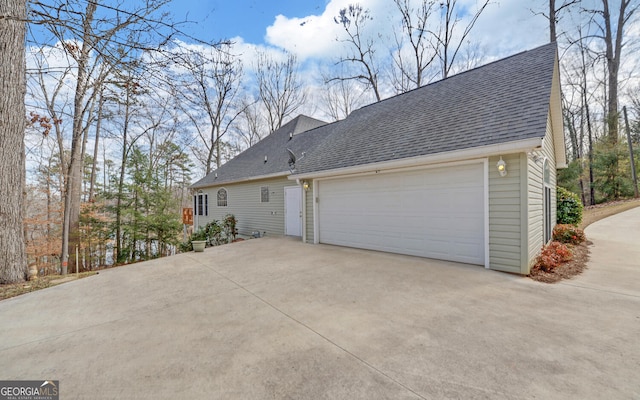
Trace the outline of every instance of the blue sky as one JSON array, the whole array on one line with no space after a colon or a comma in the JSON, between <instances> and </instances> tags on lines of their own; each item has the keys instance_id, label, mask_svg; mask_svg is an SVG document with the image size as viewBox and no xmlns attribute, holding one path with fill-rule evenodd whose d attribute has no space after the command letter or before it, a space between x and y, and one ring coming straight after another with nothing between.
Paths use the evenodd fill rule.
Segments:
<instances>
[{"instance_id":1,"label":"blue sky","mask_svg":"<svg viewBox=\"0 0 640 400\"><path fill-rule=\"evenodd\" d=\"M242 37L246 42L258 44L262 43L267 27L274 23L276 16L281 14L287 17L303 17L309 15L322 13L326 4L326 0L280 0L276 1L244 0L176 0L169 7L177 20L187 20L195 22L188 29L196 37L207 40L215 40L223 38Z\"/></svg>"},{"instance_id":2,"label":"blue sky","mask_svg":"<svg viewBox=\"0 0 640 400\"><path fill-rule=\"evenodd\" d=\"M192 36L209 41L232 39L243 53L254 52L256 47L286 50L296 54L301 62L311 58L317 61L335 59L336 38L341 32L333 20L340 9L352 3L359 3L370 11L374 18L369 27L375 34L390 38L394 35L392 26L397 26L397 21L392 21L390 15L398 14L392 0L234 0L176 0L167 6L177 20L187 19L194 22L185 28ZM536 16L532 10L544 11L548 6L548 0L493 0L478 21L470 37L471 41L480 45L488 59L503 57L544 44L548 41L548 29L546 19L540 15ZM480 4L481 0L458 0L458 7L465 9L474 9Z\"/></svg>"}]
</instances>

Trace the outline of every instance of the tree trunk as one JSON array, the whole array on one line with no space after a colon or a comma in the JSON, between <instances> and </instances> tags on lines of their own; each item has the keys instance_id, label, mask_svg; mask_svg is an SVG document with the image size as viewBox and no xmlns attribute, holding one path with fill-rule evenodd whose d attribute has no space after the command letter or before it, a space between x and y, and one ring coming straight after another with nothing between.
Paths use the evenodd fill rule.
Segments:
<instances>
[{"instance_id":1,"label":"tree trunk","mask_svg":"<svg viewBox=\"0 0 640 400\"><path fill-rule=\"evenodd\" d=\"M22 281L27 278L27 263L23 225L24 210L25 172L24 138L26 123L25 97L26 91L25 59L26 7L26 0L2 0L0 4L0 15L8 17L0 20L0 88L0 125L2 129L0 137L0 208L0 283L9 283Z\"/></svg>"},{"instance_id":2,"label":"tree trunk","mask_svg":"<svg viewBox=\"0 0 640 400\"><path fill-rule=\"evenodd\" d=\"M129 90L127 86L126 90L124 123L123 132L122 153L119 178L118 181L118 191L116 201L116 236L115 263L117 264L125 261L122 257L123 240L122 239L122 203L124 192L124 183L125 175L128 140L129 112L129 108L130 104L129 100Z\"/></svg>"},{"instance_id":3,"label":"tree trunk","mask_svg":"<svg viewBox=\"0 0 640 400\"><path fill-rule=\"evenodd\" d=\"M550 38L550 42L554 42L557 40L556 27L556 15L555 0L549 0L549 24Z\"/></svg>"},{"instance_id":4,"label":"tree trunk","mask_svg":"<svg viewBox=\"0 0 640 400\"><path fill-rule=\"evenodd\" d=\"M88 76L87 69L91 49L90 45L92 41L91 32L91 24L98 3L87 2L86 14L83 24L83 41L81 49L77 56L78 70L77 83L75 89L71 155L67 173L63 227L61 268L64 275L67 271L69 261L74 265L75 257L75 248L79 243L80 192L82 181L82 152L84 101L87 89Z\"/></svg>"},{"instance_id":5,"label":"tree trunk","mask_svg":"<svg viewBox=\"0 0 640 400\"><path fill-rule=\"evenodd\" d=\"M631 0L621 0L618 17L613 26L612 25L611 17L608 0L602 0L603 6L602 14L604 21L604 37L606 49L605 52L607 67L608 94L607 105L607 121L609 138L611 143L614 144L618 142L618 132L619 122L618 101L619 71L623 41L624 30L626 23L630 21L630 17L635 11L638 6L632 6L632 10L627 10L631 4ZM613 30L615 27L615 37Z\"/></svg>"},{"instance_id":6,"label":"tree trunk","mask_svg":"<svg viewBox=\"0 0 640 400\"><path fill-rule=\"evenodd\" d=\"M88 196L88 201L93 202L94 198L94 194L95 188L98 158L99 141L101 128L101 124L103 116L103 112L104 96L101 90L100 94L97 115L97 120L96 127L94 148L93 155L93 162L90 177L90 186Z\"/></svg>"}]
</instances>

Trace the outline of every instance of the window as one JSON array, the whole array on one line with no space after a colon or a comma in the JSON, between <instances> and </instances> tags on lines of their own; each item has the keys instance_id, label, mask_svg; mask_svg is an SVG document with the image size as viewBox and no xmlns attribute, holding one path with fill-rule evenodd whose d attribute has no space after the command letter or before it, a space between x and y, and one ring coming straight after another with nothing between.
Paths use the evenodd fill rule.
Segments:
<instances>
[{"instance_id":1,"label":"window","mask_svg":"<svg viewBox=\"0 0 640 400\"><path fill-rule=\"evenodd\" d=\"M551 175L550 164L547 158L546 160L545 158L543 170L543 175L544 183L548 185L550 185L551 184L550 173Z\"/></svg>"},{"instance_id":2,"label":"window","mask_svg":"<svg viewBox=\"0 0 640 400\"><path fill-rule=\"evenodd\" d=\"M261 201L262 203L266 203L269 202L269 188L265 186L261 187Z\"/></svg>"},{"instance_id":3,"label":"window","mask_svg":"<svg viewBox=\"0 0 640 400\"><path fill-rule=\"evenodd\" d=\"M227 193L226 189L222 188L218 190L217 195L217 206L220 207L226 207L227 205Z\"/></svg>"},{"instance_id":4,"label":"window","mask_svg":"<svg viewBox=\"0 0 640 400\"><path fill-rule=\"evenodd\" d=\"M553 223L552 216L552 211L551 202L552 198L551 179L551 172L549 160L545 158L543 166L543 194L544 222L543 243L546 244L551 240L552 236Z\"/></svg>"},{"instance_id":5,"label":"window","mask_svg":"<svg viewBox=\"0 0 640 400\"><path fill-rule=\"evenodd\" d=\"M207 216L208 216L208 194L198 193L198 194L194 196L194 215Z\"/></svg>"}]
</instances>

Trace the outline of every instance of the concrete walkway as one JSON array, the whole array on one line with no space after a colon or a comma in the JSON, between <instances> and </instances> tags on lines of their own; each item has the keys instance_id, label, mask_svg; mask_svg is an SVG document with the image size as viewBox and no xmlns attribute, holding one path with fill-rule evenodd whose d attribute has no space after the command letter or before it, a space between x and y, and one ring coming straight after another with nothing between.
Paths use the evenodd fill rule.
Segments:
<instances>
[{"instance_id":1,"label":"concrete walkway","mask_svg":"<svg viewBox=\"0 0 640 400\"><path fill-rule=\"evenodd\" d=\"M442 399L632 399L640 397L640 207L589 226L586 233L594 243L589 269L580 277L551 286L524 278L467 265L328 246L307 245L290 239L264 238L109 270L94 276L0 302L0 379L60 380L61 399L265 399Z\"/></svg>"}]
</instances>

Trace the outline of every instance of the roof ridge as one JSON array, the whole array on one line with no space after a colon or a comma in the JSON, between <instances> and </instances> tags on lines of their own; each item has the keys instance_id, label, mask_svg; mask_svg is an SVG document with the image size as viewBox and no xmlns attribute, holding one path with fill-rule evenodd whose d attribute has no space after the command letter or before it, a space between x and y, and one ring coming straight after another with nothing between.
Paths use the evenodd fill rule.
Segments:
<instances>
[{"instance_id":1,"label":"roof ridge","mask_svg":"<svg viewBox=\"0 0 640 400\"><path fill-rule=\"evenodd\" d=\"M455 74L448 77L437 80L416 88L414 88L408 91L394 95L376 102L365 105L353 111L350 115L366 108L389 101L428 87L445 82L450 80L484 68L489 67L497 63L501 63L529 52L540 50L551 45L557 49L557 42L553 41L540 46L526 50L501 58L495 60ZM345 120L349 117L348 115Z\"/></svg>"}]
</instances>

